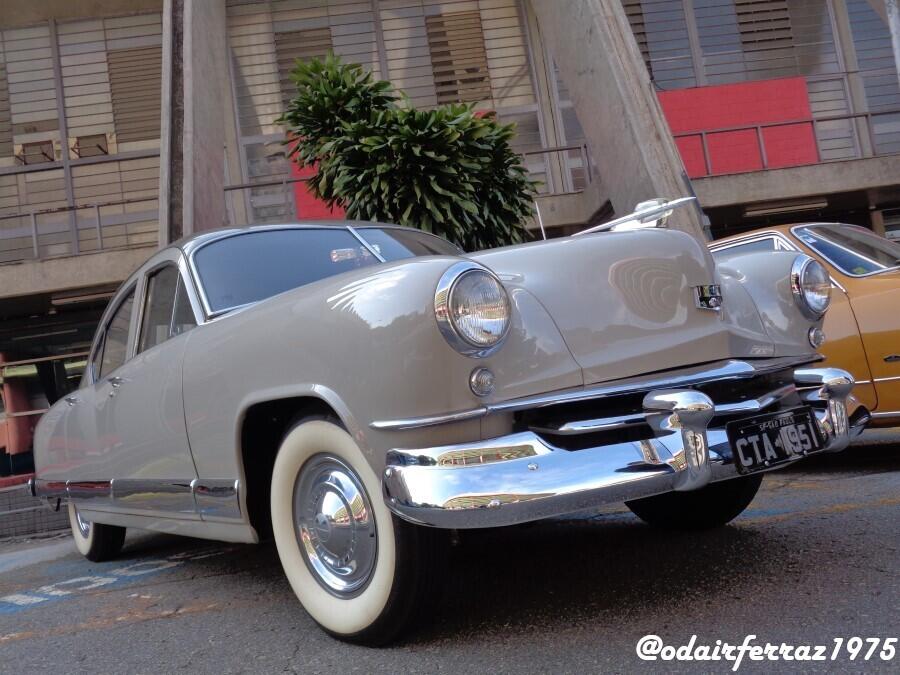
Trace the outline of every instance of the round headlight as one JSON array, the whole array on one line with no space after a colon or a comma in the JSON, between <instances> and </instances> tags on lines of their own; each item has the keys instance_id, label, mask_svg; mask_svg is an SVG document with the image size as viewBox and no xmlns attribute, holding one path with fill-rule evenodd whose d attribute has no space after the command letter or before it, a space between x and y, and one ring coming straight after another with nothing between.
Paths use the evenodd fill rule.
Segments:
<instances>
[{"instance_id":1,"label":"round headlight","mask_svg":"<svg viewBox=\"0 0 900 675\"><path fill-rule=\"evenodd\" d=\"M806 255L800 255L794 261L791 273L791 286L797 303L804 315L813 320L818 320L824 315L830 303L831 285L830 275L822 264Z\"/></svg>"},{"instance_id":2,"label":"round headlight","mask_svg":"<svg viewBox=\"0 0 900 675\"><path fill-rule=\"evenodd\" d=\"M487 270L473 263L464 262L453 265L441 278L435 296L435 314L442 333L449 343L458 351L469 356L483 357L502 342L510 326L510 302L505 289L498 279Z\"/></svg>"}]
</instances>

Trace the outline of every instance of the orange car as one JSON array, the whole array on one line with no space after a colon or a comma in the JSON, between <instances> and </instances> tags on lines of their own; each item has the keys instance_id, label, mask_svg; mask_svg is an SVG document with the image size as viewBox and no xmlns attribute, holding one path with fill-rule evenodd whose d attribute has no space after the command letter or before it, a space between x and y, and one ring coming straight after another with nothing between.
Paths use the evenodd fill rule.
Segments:
<instances>
[{"instance_id":1,"label":"orange car","mask_svg":"<svg viewBox=\"0 0 900 675\"><path fill-rule=\"evenodd\" d=\"M857 384L853 394L873 413L872 426L892 426L900 424L900 245L860 226L831 223L810 223L768 227L715 241L709 245L713 256L726 250L733 255L737 246L749 252L783 250L803 252L824 264L832 278L832 301L824 322L825 341L819 349L828 363L852 372Z\"/></svg>"}]
</instances>

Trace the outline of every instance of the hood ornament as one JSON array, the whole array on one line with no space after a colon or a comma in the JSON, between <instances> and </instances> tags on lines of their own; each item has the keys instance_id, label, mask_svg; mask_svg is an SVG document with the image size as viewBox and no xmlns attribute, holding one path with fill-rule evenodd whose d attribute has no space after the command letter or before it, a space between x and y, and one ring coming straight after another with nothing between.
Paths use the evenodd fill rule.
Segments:
<instances>
[{"instance_id":1,"label":"hood ornament","mask_svg":"<svg viewBox=\"0 0 900 675\"><path fill-rule=\"evenodd\" d=\"M696 197L684 197L672 200L658 198L639 203L633 213L618 218L573 234L572 236L577 236L604 231L621 231L652 228L665 227L666 221L675 208L681 207L696 201Z\"/></svg>"}]
</instances>

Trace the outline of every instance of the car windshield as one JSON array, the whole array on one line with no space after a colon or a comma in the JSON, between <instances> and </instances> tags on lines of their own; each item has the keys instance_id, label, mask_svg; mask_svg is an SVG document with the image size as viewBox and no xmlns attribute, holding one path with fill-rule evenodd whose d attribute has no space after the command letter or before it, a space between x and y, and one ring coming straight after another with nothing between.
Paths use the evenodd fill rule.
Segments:
<instances>
[{"instance_id":1,"label":"car windshield","mask_svg":"<svg viewBox=\"0 0 900 675\"><path fill-rule=\"evenodd\" d=\"M457 256L464 252L453 244L438 236L410 228L355 227L354 229L387 261L392 261L419 256L434 255L444 255Z\"/></svg>"},{"instance_id":2,"label":"car windshield","mask_svg":"<svg viewBox=\"0 0 900 675\"><path fill-rule=\"evenodd\" d=\"M342 272L380 263L360 241L345 228L323 228L265 230L241 234L214 241L198 249L193 258L211 313L218 314Z\"/></svg>"},{"instance_id":3,"label":"car windshield","mask_svg":"<svg viewBox=\"0 0 900 675\"><path fill-rule=\"evenodd\" d=\"M849 225L827 224L798 227L794 229L796 236L845 274L852 276L861 276L881 272L900 267L900 245L861 227Z\"/></svg>"}]
</instances>

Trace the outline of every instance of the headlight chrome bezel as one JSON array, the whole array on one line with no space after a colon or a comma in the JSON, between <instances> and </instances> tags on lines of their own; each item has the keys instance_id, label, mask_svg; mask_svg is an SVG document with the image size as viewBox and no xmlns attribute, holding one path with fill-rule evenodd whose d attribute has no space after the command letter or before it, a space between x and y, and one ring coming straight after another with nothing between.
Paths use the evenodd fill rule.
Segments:
<instances>
[{"instance_id":1,"label":"headlight chrome bezel","mask_svg":"<svg viewBox=\"0 0 900 675\"><path fill-rule=\"evenodd\" d=\"M454 264L444 272L437 285L434 298L434 310L438 328L445 339L458 353L475 358L483 358L497 351L504 343L509 333L511 324L512 305L507 292L499 278L488 269L472 261L463 261ZM476 344L467 339L457 327L451 315L450 305L453 292L460 280L466 276L475 273L484 274L492 278L502 291L507 309L507 320L503 331L494 343L486 346Z\"/></svg>"},{"instance_id":2,"label":"headlight chrome bezel","mask_svg":"<svg viewBox=\"0 0 900 675\"><path fill-rule=\"evenodd\" d=\"M800 254L795 259L792 266L790 275L791 289L798 307L806 318L815 321L822 319L830 306L831 297L830 284L830 276L826 268L820 262L805 254ZM825 276L829 281L828 299L824 307L820 310L815 308L810 302L807 296L807 275L811 267L818 267L822 269Z\"/></svg>"}]
</instances>

